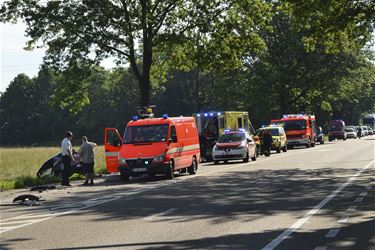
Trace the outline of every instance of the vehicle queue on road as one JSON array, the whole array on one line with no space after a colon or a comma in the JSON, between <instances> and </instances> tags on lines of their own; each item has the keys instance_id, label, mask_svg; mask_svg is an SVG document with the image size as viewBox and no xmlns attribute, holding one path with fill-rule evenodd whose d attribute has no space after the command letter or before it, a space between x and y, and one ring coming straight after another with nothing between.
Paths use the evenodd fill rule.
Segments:
<instances>
[{"instance_id":1,"label":"vehicle queue on road","mask_svg":"<svg viewBox=\"0 0 375 250\"><path fill-rule=\"evenodd\" d=\"M325 135L322 128L317 126L315 116L310 114L287 114L278 119L273 119L270 123L255 130L251 123L247 112L235 111L197 113L190 117L170 117L166 114L159 118L155 118L151 108L146 108L139 112L140 116L135 116L127 125L123 136L114 128L105 128L105 151L106 165L108 173L120 173L120 178L124 181L128 181L130 177L145 175L152 177L163 173L168 179L173 179L175 172L183 173L196 174L200 163L213 161L214 164L236 160L240 160L244 162L254 161L261 155L270 156L272 150L280 153L297 146L303 146L307 148L314 147L318 143L323 144ZM328 123L326 136L330 142L336 139L359 138L373 133L371 126L345 126L345 122L341 120L333 120Z\"/></svg>"}]
</instances>

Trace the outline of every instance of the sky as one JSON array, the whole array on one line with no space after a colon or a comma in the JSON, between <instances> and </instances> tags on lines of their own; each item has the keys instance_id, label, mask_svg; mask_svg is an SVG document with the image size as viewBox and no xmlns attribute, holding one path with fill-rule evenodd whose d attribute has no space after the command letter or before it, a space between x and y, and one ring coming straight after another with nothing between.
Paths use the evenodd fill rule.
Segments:
<instances>
[{"instance_id":1,"label":"sky","mask_svg":"<svg viewBox=\"0 0 375 250\"><path fill-rule=\"evenodd\" d=\"M32 77L36 76L42 63L45 49L35 49L32 51L27 51L23 49L25 46L28 39L24 36L26 27L23 23L12 24L6 23L7 24L0 23L0 32L1 36L0 43L0 49L1 53L0 64L1 71L0 76L1 83L0 88L0 92L4 92L12 80L20 73L24 73L29 76ZM111 68L115 66L111 58L103 61L102 65L106 68Z\"/></svg>"},{"instance_id":2,"label":"sky","mask_svg":"<svg viewBox=\"0 0 375 250\"><path fill-rule=\"evenodd\" d=\"M0 23L0 32L1 36L0 43L0 69L1 67L0 78L1 82L0 89L0 93L5 91L10 82L20 73L24 73L31 77L36 76L43 59L45 49L36 49L32 51L26 51L23 49L28 39L24 36L26 27L23 23L11 24L7 23L7 24ZM108 69L115 66L115 65L110 58L102 62L102 66ZM375 51L375 42L373 47Z\"/></svg>"}]
</instances>

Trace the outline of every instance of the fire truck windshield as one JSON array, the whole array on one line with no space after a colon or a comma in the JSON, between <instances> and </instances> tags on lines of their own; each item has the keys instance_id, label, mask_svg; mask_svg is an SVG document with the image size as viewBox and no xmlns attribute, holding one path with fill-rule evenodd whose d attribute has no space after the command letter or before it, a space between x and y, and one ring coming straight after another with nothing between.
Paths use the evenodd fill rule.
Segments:
<instances>
[{"instance_id":1,"label":"fire truck windshield","mask_svg":"<svg viewBox=\"0 0 375 250\"><path fill-rule=\"evenodd\" d=\"M152 142L166 142L167 138L168 126L167 124L160 124L162 125L157 125L137 126L133 126L127 127L124 138L124 143L127 144L137 143Z\"/></svg>"},{"instance_id":2,"label":"fire truck windshield","mask_svg":"<svg viewBox=\"0 0 375 250\"><path fill-rule=\"evenodd\" d=\"M305 130L306 128L306 120L288 120L284 121L284 129L285 131L298 130Z\"/></svg>"}]
</instances>

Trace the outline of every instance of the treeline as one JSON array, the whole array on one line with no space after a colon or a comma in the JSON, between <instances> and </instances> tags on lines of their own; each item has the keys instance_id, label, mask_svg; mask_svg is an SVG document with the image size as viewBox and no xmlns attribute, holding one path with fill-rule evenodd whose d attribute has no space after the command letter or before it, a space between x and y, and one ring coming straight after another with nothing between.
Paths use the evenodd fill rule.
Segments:
<instances>
[{"instance_id":1,"label":"treeline","mask_svg":"<svg viewBox=\"0 0 375 250\"><path fill-rule=\"evenodd\" d=\"M317 47L313 50L307 50L303 41L303 31L297 30L285 16L279 15L272 18L272 29L261 32L262 39L265 43L266 49L254 55L244 56L243 65L235 69L219 71L202 68L176 69L168 74L162 82L152 84L151 103L157 106L155 110L158 115L165 113L172 115L190 115L195 112L202 112L212 110L247 110L255 127L267 123L272 118L276 118L285 113L311 112L316 114L320 126L332 118L340 118L351 124L357 124L362 114L375 111L375 77L374 52L366 47L356 50L345 50L328 53L323 45ZM126 122L138 111L140 94L138 85L131 68L120 67L110 70L94 65L76 63L63 71L43 65L37 77L31 78L21 73L17 76L1 96L0 109L1 145L40 145L46 143L58 145L66 130L71 130L77 136L86 135L92 140L102 143L104 127L117 127L122 134Z\"/></svg>"}]
</instances>

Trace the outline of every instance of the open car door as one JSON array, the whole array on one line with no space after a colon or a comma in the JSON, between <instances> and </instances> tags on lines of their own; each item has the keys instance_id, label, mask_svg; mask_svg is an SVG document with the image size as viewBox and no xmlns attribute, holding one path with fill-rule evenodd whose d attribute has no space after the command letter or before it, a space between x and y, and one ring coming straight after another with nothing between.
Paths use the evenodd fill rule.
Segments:
<instances>
[{"instance_id":1,"label":"open car door","mask_svg":"<svg viewBox=\"0 0 375 250\"><path fill-rule=\"evenodd\" d=\"M105 136L104 140L105 146L105 154L106 168L108 173L111 173L118 172L118 156L122 143L122 138L119 133L117 129L113 128L105 128Z\"/></svg>"}]
</instances>

